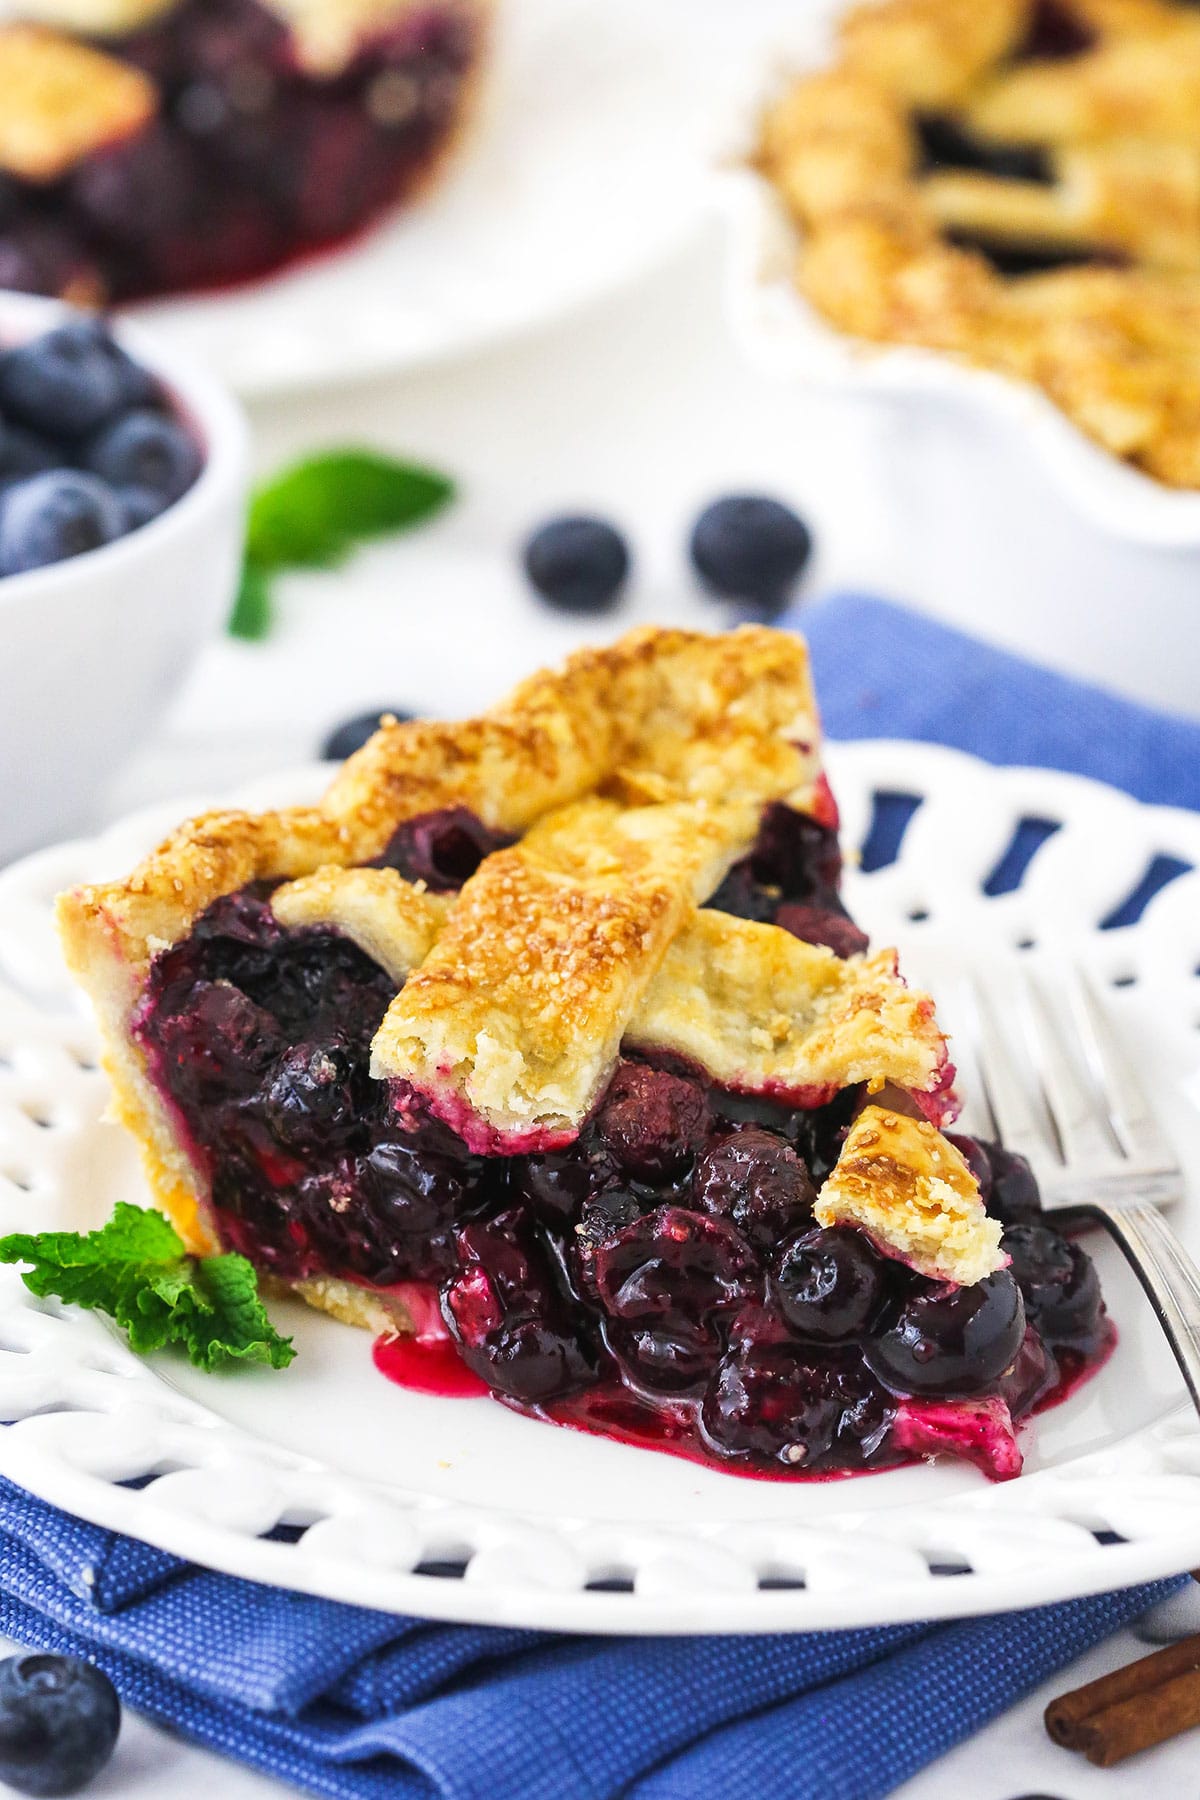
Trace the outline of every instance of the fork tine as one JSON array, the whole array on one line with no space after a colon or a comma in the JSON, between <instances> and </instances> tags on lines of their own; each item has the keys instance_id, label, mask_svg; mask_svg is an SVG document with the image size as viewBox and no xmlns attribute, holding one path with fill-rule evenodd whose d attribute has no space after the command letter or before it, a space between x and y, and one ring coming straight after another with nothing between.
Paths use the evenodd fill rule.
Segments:
<instances>
[{"instance_id":1,"label":"fork tine","mask_svg":"<svg viewBox=\"0 0 1200 1800\"><path fill-rule=\"evenodd\" d=\"M1173 1166L1177 1159L1158 1126L1144 1089L1086 972L1078 969L1071 991L1071 1002L1084 1051L1093 1070L1113 1132L1126 1155L1135 1162L1166 1168Z\"/></svg>"},{"instance_id":2,"label":"fork tine","mask_svg":"<svg viewBox=\"0 0 1200 1800\"><path fill-rule=\"evenodd\" d=\"M981 1028L977 998L973 985L967 978L961 977L955 984L953 1004L948 1033L952 1057L957 1069L956 1089L961 1099L961 1110L956 1129L969 1135L989 1140L998 1139L1000 1132L979 1063L979 1047Z\"/></svg>"},{"instance_id":3,"label":"fork tine","mask_svg":"<svg viewBox=\"0 0 1200 1800\"><path fill-rule=\"evenodd\" d=\"M1058 1013L1051 1007L1042 984L1026 973L1023 993L1032 1029L1031 1034L1038 1074L1060 1144L1065 1165L1110 1164L1121 1148L1110 1127L1108 1115L1092 1072L1084 1066Z\"/></svg>"},{"instance_id":4,"label":"fork tine","mask_svg":"<svg viewBox=\"0 0 1200 1800\"><path fill-rule=\"evenodd\" d=\"M1056 1163L1061 1161L1058 1145L1031 1100L1009 1040L988 992L973 976L969 981L978 1027L977 1049L979 1066L999 1137L1006 1147L1026 1157L1038 1168L1050 1160Z\"/></svg>"}]
</instances>

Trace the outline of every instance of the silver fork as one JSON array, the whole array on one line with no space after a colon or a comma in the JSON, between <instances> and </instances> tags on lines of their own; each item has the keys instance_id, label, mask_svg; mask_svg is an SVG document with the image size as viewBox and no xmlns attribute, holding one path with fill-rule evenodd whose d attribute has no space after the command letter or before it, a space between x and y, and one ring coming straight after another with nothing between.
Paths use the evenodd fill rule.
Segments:
<instances>
[{"instance_id":1,"label":"silver fork","mask_svg":"<svg viewBox=\"0 0 1200 1800\"><path fill-rule=\"evenodd\" d=\"M1027 970L1006 981L1002 1008L990 987L971 977L965 984L963 1034L955 1040L956 1057L964 1036L966 1054L958 1059L968 1086L972 1053L980 1076L973 1105L975 1128L1029 1159L1047 1210L1064 1227L1099 1224L1111 1235L1140 1281L1165 1332L1198 1412L1200 1408L1200 1271L1159 1210L1183 1195L1183 1172L1159 1128L1143 1088L1091 984L1079 969L1066 972L1066 1007L1052 1005L1043 982Z\"/></svg>"}]
</instances>

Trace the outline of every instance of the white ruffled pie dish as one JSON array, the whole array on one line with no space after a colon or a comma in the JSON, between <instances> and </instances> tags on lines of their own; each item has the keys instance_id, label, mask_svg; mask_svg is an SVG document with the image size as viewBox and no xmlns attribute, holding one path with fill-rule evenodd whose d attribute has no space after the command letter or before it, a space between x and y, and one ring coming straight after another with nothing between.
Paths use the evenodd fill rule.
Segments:
<instances>
[{"instance_id":1,"label":"white ruffled pie dish","mask_svg":"<svg viewBox=\"0 0 1200 1800\"><path fill-rule=\"evenodd\" d=\"M840 9L822 3L761 67L758 87L744 95L713 185L727 229L726 298L735 340L756 368L797 386L797 429L804 430L803 389L845 399L848 430L858 432L863 534L871 540L873 573L890 561L907 572L903 590L891 593L974 631L1159 705L1200 714L1200 631L1196 627L1196 596L1200 588L1200 494L1168 488L1094 445L1040 390L998 373L968 366L934 350L866 343L838 331L809 304L791 277L802 239L771 185L747 163L764 107L798 74L827 60L830 18Z\"/></svg>"},{"instance_id":2,"label":"white ruffled pie dish","mask_svg":"<svg viewBox=\"0 0 1200 1800\"><path fill-rule=\"evenodd\" d=\"M1023 1433L1028 1473L997 1487L964 1465L917 1466L840 1482L759 1482L521 1418L490 1400L442 1400L391 1387L372 1369L368 1338L295 1304L274 1313L301 1351L291 1370L205 1378L172 1357L139 1362L101 1319L32 1299L12 1269L0 1273L0 1473L77 1513L212 1566L251 1578L416 1615L573 1630L656 1633L824 1628L1001 1610L1132 1583L1200 1562L1200 1431L1149 1309L1118 1255L1101 1239L1092 1248L1122 1341L1104 1370ZM1063 957L1079 958L1105 989L1194 1185L1173 1223L1200 1250L1195 1181L1200 1152L1200 872L1173 881L1132 928L1105 932L1097 924L1133 890L1156 852L1200 865L1200 819L1145 806L1079 777L993 768L937 747L882 743L828 747L849 846L864 842L876 792L904 792L922 799L893 865L869 876L850 870L846 898L878 942L898 941L912 978L929 982L953 1031L955 970L967 966L1002 984L1016 957L1035 957L1051 982ZM49 849L0 877L0 1229L95 1225L116 1201L144 1194L132 1143L101 1119L108 1085L94 1065L96 1039L58 957L49 908L60 887L121 871L190 808L181 802L136 815L96 840ZM1024 816L1060 822L1013 893L989 897L983 885ZM329 774L314 768L228 798L250 808L311 799Z\"/></svg>"}]
</instances>

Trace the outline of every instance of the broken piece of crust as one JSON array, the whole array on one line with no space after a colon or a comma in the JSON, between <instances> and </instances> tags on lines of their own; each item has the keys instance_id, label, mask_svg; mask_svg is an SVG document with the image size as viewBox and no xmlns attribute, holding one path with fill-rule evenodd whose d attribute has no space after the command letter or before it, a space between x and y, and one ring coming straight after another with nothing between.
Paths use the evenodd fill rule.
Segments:
<instances>
[{"instance_id":1,"label":"broken piece of crust","mask_svg":"<svg viewBox=\"0 0 1200 1800\"><path fill-rule=\"evenodd\" d=\"M821 1226L855 1226L867 1234L883 1254L903 1262L928 1278L970 1286L1008 1263L1000 1245L1002 1224L986 1213L975 1179L961 1153L928 1122L871 1104L863 1109L849 1132L837 1164L823 1186L813 1214Z\"/></svg>"}]
</instances>

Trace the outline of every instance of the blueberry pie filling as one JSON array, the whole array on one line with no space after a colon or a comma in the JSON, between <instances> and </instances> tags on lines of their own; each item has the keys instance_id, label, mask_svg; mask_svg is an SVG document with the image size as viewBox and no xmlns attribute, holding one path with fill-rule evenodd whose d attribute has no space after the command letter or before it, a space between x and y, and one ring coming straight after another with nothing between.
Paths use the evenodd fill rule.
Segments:
<instances>
[{"instance_id":1,"label":"blueberry pie filling","mask_svg":"<svg viewBox=\"0 0 1200 1800\"><path fill-rule=\"evenodd\" d=\"M1014 1426L1104 1357L1112 1336L1090 1260L1044 1221L1028 1166L997 1148L943 1135L951 1072L928 998L904 986L890 952L872 954L844 911L831 803L816 760L817 729L799 641L748 627L725 638L643 632L526 685L506 708L461 727L392 724L346 765L321 807L259 817L218 813L192 823L126 882L63 897L63 937L101 1012L120 1113L140 1136L157 1198L193 1239L242 1251L271 1282L378 1334L378 1367L419 1387L491 1394L521 1412L758 1476L839 1475L948 1450L1003 1478L1021 1467Z\"/></svg>"},{"instance_id":2,"label":"blueberry pie filling","mask_svg":"<svg viewBox=\"0 0 1200 1800\"><path fill-rule=\"evenodd\" d=\"M0 122L0 285L90 302L120 301L253 279L355 235L419 191L461 124L483 46L486 0L109 0L86 9L86 30L76 29L81 9L52 0L25 0L0 29L0 72L7 118Z\"/></svg>"}]
</instances>

